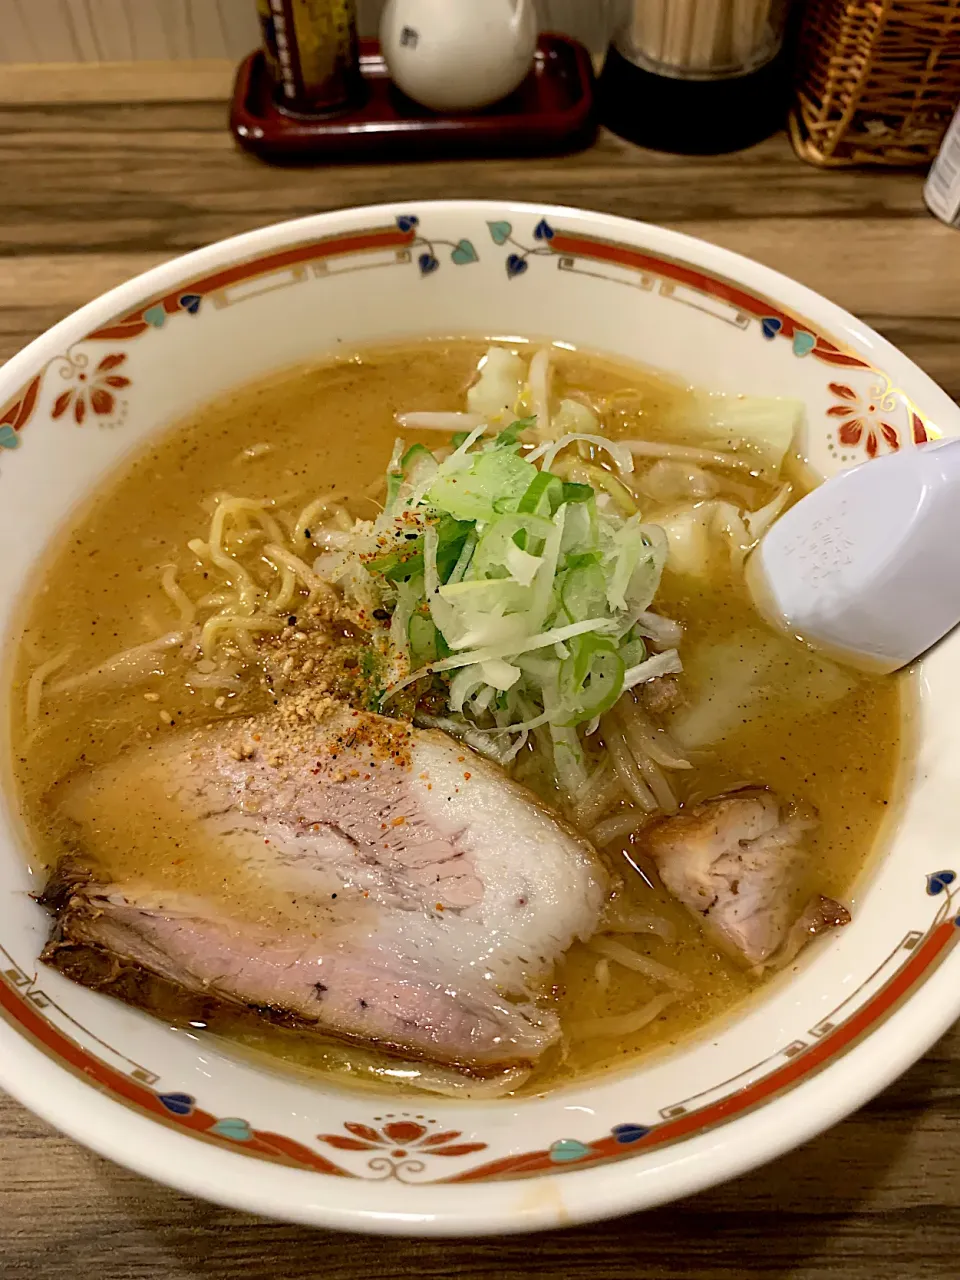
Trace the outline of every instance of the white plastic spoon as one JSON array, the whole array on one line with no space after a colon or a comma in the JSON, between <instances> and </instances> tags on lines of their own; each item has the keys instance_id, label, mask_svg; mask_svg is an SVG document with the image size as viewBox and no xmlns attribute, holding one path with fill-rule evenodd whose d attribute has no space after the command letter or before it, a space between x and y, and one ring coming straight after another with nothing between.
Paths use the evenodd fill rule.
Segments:
<instances>
[{"instance_id":1,"label":"white plastic spoon","mask_svg":"<svg viewBox=\"0 0 960 1280\"><path fill-rule=\"evenodd\" d=\"M948 440L907 449L875 459L829 479L784 514L766 534L748 561L747 580L757 607L769 622L829 651L850 664L882 672L898 670L926 651L960 622L960 440Z\"/></svg>"}]
</instances>

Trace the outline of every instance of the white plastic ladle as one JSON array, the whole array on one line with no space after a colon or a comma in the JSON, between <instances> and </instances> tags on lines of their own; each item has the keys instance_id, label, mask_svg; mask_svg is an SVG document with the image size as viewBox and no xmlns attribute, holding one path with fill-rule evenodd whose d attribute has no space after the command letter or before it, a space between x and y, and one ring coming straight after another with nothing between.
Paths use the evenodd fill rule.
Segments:
<instances>
[{"instance_id":1,"label":"white plastic ladle","mask_svg":"<svg viewBox=\"0 0 960 1280\"><path fill-rule=\"evenodd\" d=\"M757 607L769 622L831 652L848 663L880 672L897 670L918 657L960 623L960 440L948 440L910 448L867 462L829 479L790 509L770 528L748 561L747 579Z\"/></svg>"}]
</instances>

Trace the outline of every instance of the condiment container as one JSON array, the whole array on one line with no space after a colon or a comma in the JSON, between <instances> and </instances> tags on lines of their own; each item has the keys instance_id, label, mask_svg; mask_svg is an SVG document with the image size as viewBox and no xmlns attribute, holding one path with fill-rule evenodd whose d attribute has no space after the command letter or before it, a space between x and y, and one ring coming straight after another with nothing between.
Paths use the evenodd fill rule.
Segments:
<instances>
[{"instance_id":1,"label":"condiment container","mask_svg":"<svg viewBox=\"0 0 960 1280\"><path fill-rule=\"evenodd\" d=\"M790 0L631 0L629 13L610 50L599 85L602 122L623 137L657 149L690 154L711 154L739 149L768 136L783 124L789 99L790 78L784 48Z\"/></svg>"},{"instance_id":2,"label":"condiment container","mask_svg":"<svg viewBox=\"0 0 960 1280\"><path fill-rule=\"evenodd\" d=\"M407 96L428 109L445 112L476 111L504 99L521 85L531 70L537 46L538 23L533 0L388 0L380 26L381 48L394 84Z\"/></svg>"},{"instance_id":3,"label":"condiment container","mask_svg":"<svg viewBox=\"0 0 960 1280\"><path fill-rule=\"evenodd\" d=\"M362 93L357 36L355 0L257 0L267 63L276 86L277 104L290 113L311 116L334 112L354 103Z\"/></svg>"}]
</instances>

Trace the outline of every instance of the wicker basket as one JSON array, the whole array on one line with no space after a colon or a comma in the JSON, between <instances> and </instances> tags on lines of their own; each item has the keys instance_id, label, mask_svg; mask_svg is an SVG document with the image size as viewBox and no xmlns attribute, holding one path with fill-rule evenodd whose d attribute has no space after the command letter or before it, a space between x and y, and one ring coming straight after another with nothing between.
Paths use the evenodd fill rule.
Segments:
<instances>
[{"instance_id":1,"label":"wicker basket","mask_svg":"<svg viewBox=\"0 0 960 1280\"><path fill-rule=\"evenodd\" d=\"M800 19L795 96L789 124L793 143L800 157L822 166L885 165L905 166L930 164L960 99L960 0L807 0Z\"/></svg>"}]
</instances>

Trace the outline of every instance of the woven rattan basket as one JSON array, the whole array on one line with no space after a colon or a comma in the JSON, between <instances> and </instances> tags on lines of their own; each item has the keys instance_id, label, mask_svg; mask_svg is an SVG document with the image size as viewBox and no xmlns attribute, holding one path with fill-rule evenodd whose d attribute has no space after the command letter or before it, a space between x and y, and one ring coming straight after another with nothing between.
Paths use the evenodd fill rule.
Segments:
<instances>
[{"instance_id":1,"label":"woven rattan basket","mask_svg":"<svg viewBox=\"0 0 960 1280\"><path fill-rule=\"evenodd\" d=\"M790 120L791 138L800 157L825 166L930 164L960 99L960 0L807 0L800 17L795 98Z\"/></svg>"}]
</instances>

